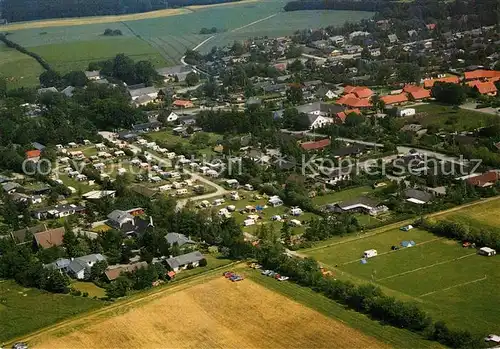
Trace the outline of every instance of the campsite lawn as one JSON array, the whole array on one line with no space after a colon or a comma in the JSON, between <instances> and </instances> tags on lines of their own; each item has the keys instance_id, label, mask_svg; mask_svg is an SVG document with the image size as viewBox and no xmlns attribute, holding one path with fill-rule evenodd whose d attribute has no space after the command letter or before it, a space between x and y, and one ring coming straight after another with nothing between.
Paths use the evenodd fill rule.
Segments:
<instances>
[{"instance_id":1,"label":"campsite lawn","mask_svg":"<svg viewBox=\"0 0 500 349\"><path fill-rule=\"evenodd\" d=\"M405 123L419 123L426 127L430 125L435 125L439 128L443 128L450 131L472 130L486 125L487 122L492 116L488 114L459 108L455 109L452 107L435 103L431 103L415 107L417 114L422 113L420 115L404 118Z\"/></svg>"},{"instance_id":2,"label":"campsite lawn","mask_svg":"<svg viewBox=\"0 0 500 349\"><path fill-rule=\"evenodd\" d=\"M323 195L314 197L312 200L315 205L320 206L326 205L328 204L335 203L352 199L372 193L375 190L368 186L360 186L362 187L357 187L330 193Z\"/></svg>"},{"instance_id":3,"label":"campsite lawn","mask_svg":"<svg viewBox=\"0 0 500 349\"><path fill-rule=\"evenodd\" d=\"M102 307L105 303L101 301L88 298L49 293L34 289L23 288L12 281L0 281L0 326L0 343L13 338L36 330L80 313L85 312Z\"/></svg>"},{"instance_id":4,"label":"campsite lawn","mask_svg":"<svg viewBox=\"0 0 500 349\"><path fill-rule=\"evenodd\" d=\"M38 77L44 70L36 60L13 49L6 47L4 43L0 43L0 78L6 79L8 89L17 88L23 86L31 87L39 85Z\"/></svg>"},{"instance_id":5,"label":"campsite lawn","mask_svg":"<svg viewBox=\"0 0 500 349\"><path fill-rule=\"evenodd\" d=\"M500 287L500 261L499 257L484 257L476 254L476 250L463 248L459 242L436 236L423 230L413 229L407 232L401 231L397 228L391 229L380 228L373 231L366 231L366 237L360 235L333 239L319 246L303 251L305 255L313 257L335 272L338 278L350 280L357 283L372 282L380 286L386 293L401 299L409 299L417 302L436 319L443 320L451 326L460 329L468 329L481 335L500 332L499 316L493 309L500 308L500 295L497 291ZM495 199L439 215L433 218L459 221L470 224L476 222L481 227L497 231L500 209L500 200ZM417 245L413 247L392 251L390 246L399 244L403 240L414 240ZM366 265L360 262L362 252L369 249L377 249L378 256L368 259Z\"/></svg>"}]
</instances>

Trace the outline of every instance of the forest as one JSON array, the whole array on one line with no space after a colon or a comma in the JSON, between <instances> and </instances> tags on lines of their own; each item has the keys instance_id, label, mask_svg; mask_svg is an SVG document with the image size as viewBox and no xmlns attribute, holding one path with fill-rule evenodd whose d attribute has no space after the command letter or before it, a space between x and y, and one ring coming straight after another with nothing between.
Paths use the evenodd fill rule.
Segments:
<instances>
[{"instance_id":1,"label":"forest","mask_svg":"<svg viewBox=\"0 0 500 349\"><path fill-rule=\"evenodd\" d=\"M240 0L68 0L64 1L50 0L4 0L0 3L2 16L9 22L14 22L54 18L81 17L90 16L113 15L136 13L147 12L161 9L187 6L194 5L204 5L238 1Z\"/></svg>"}]
</instances>

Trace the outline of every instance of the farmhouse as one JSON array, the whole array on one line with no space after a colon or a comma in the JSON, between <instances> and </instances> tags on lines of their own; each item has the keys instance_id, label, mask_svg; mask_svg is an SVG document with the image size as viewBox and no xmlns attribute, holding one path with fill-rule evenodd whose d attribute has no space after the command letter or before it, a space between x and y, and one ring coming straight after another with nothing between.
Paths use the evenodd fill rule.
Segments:
<instances>
[{"instance_id":1,"label":"farmhouse","mask_svg":"<svg viewBox=\"0 0 500 349\"><path fill-rule=\"evenodd\" d=\"M180 270L186 269L190 266L195 267L199 266L200 261L206 259L199 251L195 251L189 253L167 259L166 262L170 270L177 272Z\"/></svg>"}]
</instances>

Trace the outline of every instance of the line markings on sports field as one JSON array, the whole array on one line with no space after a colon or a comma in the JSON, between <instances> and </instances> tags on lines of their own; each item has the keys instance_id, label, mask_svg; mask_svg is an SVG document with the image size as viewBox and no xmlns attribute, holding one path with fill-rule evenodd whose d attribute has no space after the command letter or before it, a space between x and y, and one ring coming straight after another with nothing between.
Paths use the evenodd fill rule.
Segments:
<instances>
[{"instance_id":1,"label":"line markings on sports field","mask_svg":"<svg viewBox=\"0 0 500 349\"><path fill-rule=\"evenodd\" d=\"M396 274L386 277L377 279L377 281L379 281L391 279L400 276L423 270L434 267L440 265L445 264L459 260L472 256L476 255L476 253L472 253L467 255L466 255L448 260L443 261L439 262L426 266L418 268L404 272Z\"/></svg>"},{"instance_id":2,"label":"line markings on sports field","mask_svg":"<svg viewBox=\"0 0 500 349\"><path fill-rule=\"evenodd\" d=\"M462 283L446 288L437 290L423 294L417 297L424 297L442 291L446 291L455 288L478 282L483 281L487 279L487 278L486 274L483 278L481 278L467 282Z\"/></svg>"}]
</instances>

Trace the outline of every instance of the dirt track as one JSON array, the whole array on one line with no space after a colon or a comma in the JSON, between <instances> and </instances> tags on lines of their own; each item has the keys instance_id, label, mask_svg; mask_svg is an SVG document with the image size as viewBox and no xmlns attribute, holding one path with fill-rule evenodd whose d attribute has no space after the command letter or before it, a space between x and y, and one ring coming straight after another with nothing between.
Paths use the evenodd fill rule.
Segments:
<instances>
[{"instance_id":1,"label":"dirt track","mask_svg":"<svg viewBox=\"0 0 500 349\"><path fill-rule=\"evenodd\" d=\"M194 286L160 298L148 303L122 311L118 310L115 316L102 319L92 319L71 333L51 333L39 336L33 344L35 348L143 348L164 347L177 348L294 348L383 348L387 346L348 327L287 298L271 291L249 280L233 283L219 276L212 281Z\"/></svg>"}]
</instances>

